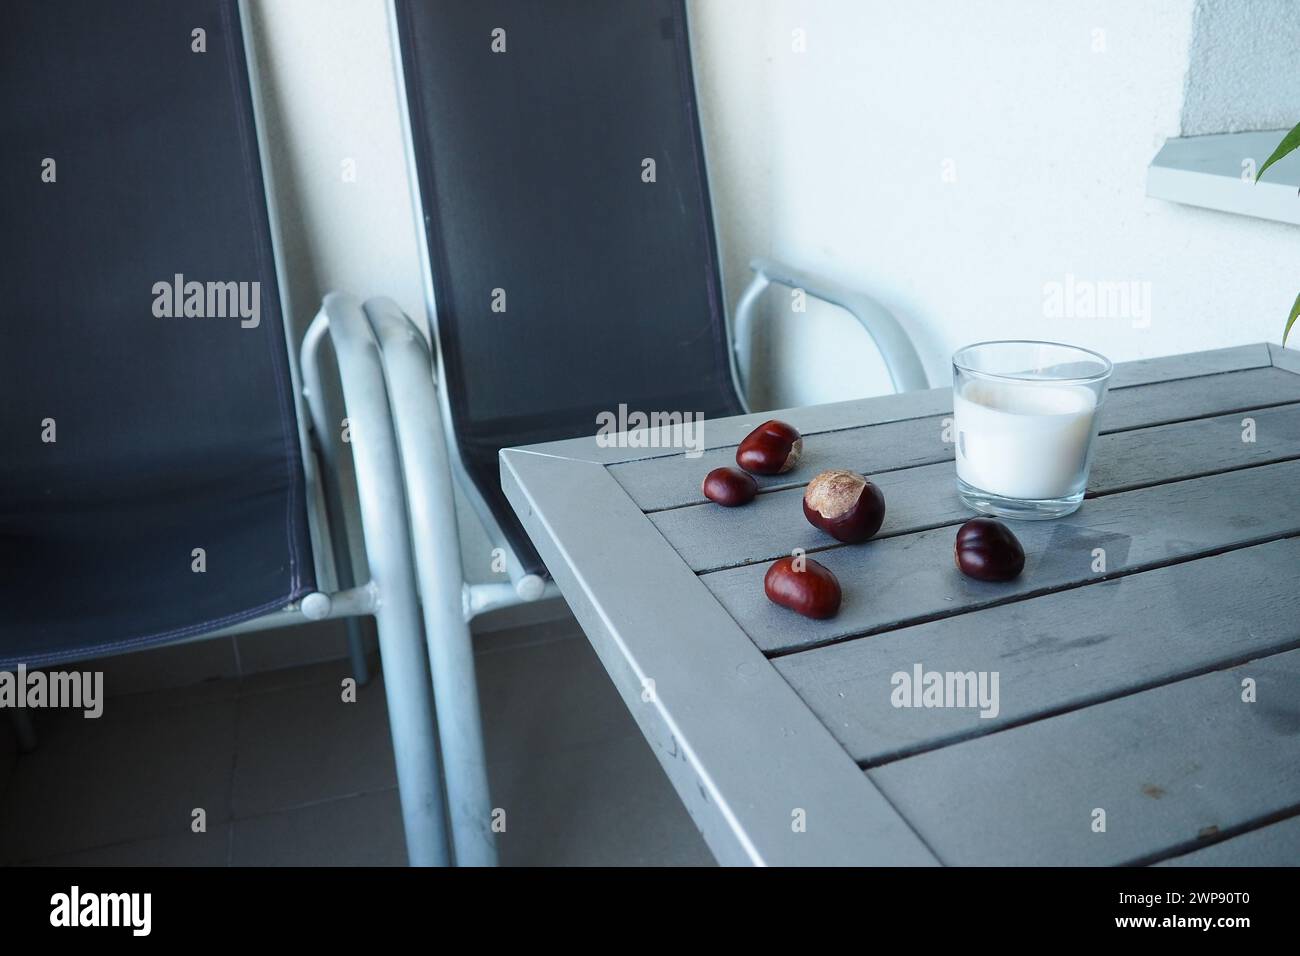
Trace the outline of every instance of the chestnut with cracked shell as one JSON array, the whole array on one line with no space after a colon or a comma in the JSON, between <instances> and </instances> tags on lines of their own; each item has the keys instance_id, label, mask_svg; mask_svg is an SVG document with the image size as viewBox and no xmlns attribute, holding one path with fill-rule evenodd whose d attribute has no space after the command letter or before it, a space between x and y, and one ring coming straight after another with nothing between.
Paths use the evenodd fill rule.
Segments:
<instances>
[{"instance_id":1,"label":"chestnut with cracked shell","mask_svg":"<svg viewBox=\"0 0 1300 956\"><path fill-rule=\"evenodd\" d=\"M885 513L884 496L876 485L858 473L845 470L830 470L818 474L807 486L803 499L804 515L810 523L840 541L848 543L860 543L872 537L881 527Z\"/></svg>"}]
</instances>

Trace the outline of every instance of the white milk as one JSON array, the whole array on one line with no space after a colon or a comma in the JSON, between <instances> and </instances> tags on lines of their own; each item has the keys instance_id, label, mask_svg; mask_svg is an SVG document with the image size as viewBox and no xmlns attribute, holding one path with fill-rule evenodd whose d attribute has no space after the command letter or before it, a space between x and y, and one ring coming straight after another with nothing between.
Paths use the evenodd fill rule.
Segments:
<instances>
[{"instance_id":1,"label":"white milk","mask_svg":"<svg viewBox=\"0 0 1300 956\"><path fill-rule=\"evenodd\" d=\"M960 479L979 490L1013 499L1052 499L1070 496L1083 490L1085 464L1096 408L1096 395L1086 386L1041 382L1023 383L968 380L954 397L957 472Z\"/></svg>"}]
</instances>

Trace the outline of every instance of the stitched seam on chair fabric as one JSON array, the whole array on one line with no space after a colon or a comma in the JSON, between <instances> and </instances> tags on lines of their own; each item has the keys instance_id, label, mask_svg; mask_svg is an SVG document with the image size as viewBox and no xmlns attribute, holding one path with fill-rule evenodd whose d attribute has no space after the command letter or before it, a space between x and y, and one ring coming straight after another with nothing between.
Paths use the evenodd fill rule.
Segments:
<instances>
[{"instance_id":1,"label":"stitched seam on chair fabric","mask_svg":"<svg viewBox=\"0 0 1300 956\"><path fill-rule=\"evenodd\" d=\"M235 102L236 123L247 168L256 174L244 178L246 199L256 227L254 237L259 265L274 278L271 284L276 300L280 335L266 337L277 388L277 407L288 475L288 491L285 518L285 531L290 563L290 590L295 593L301 586L301 565L294 533L294 515L297 504L297 489L301 476L301 465L287 426L284 376L275 342L284 336L284 305L279 296L279 278L273 255L268 256L269 211L254 127L254 142L250 145L245 119ZM233 21L231 3L222 3L222 15L230 40L228 45L227 66L237 99L247 97L248 117L253 116L252 90L248 74L249 64L245 63L241 73L239 61L243 45L242 20L236 32ZM260 200L253 192L253 179L262 185ZM287 362L287 342L283 358Z\"/></svg>"},{"instance_id":2,"label":"stitched seam on chair fabric","mask_svg":"<svg viewBox=\"0 0 1300 956\"><path fill-rule=\"evenodd\" d=\"M268 613L286 608L311 590L298 586L287 595L244 610L196 624L144 636L94 645L90 650L97 652L115 651L167 644L178 638L197 635L260 617ZM53 664L85 659L88 648L81 647L62 651L47 657L19 658L0 660L0 670L7 670L22 663L29 667L43 667Z\"/></svg>"}]
</instances>

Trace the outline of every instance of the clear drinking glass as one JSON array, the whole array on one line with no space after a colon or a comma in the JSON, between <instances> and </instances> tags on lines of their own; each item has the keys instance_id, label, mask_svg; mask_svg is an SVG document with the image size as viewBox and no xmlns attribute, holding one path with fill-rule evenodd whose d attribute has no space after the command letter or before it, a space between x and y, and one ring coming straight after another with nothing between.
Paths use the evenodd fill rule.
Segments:
<instances>
[{"instance_id":1,"label":"clear drinking glass","mask_svg":"<svg viewBox=\"0 0 1300 956\"><path fill-rule=\"evenodd\" d=\"M985 514L1021 519L1048 519L1070 514L1079 508L1084 496L1099 413L1105 398L1113 363L1098 353L1069 345L1035 341L997 341L971 344L953 355L954 437L959 497L970 507Z\"/></svg>"}]
</instances>

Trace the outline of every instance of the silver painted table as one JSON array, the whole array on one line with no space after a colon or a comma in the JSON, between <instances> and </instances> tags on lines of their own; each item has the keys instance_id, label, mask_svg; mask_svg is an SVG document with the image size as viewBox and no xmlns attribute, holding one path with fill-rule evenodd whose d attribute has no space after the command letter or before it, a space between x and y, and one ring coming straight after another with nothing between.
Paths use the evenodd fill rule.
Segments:
<instances>
[{"instance_id":1,"label":"silver painted table","mask_svg":"<svg viewBox=\"0 0 1300 956\"><path fill-rule=\"evenodd\" d=\"M944 389L707 422L704 455L690 459L677 447L600 447L592 437L502 451L502 484L603 663L719 862L754 864L1300 864L1300 353L1263 344L1118 365L1104 410L1087 500L1077 514L1053 522L1011 522L1027 553L1026 571L1009 585L966 580L952 565L954 527L970 516L955 495L951 445L944 441L951 393ZM805 436L805 455L795 472L759 480L762 494L749 506L726 510L700 497L702 475L733 460L736 442L771 416L792 422ZM800 508L803 482L828 467L854 468L873 478L885 494L888 514L880 534L865 545L843 546L806 523ZM770 561L802 547L837 574L845 592L841 612L828 622L803 619L765 600L761 581ZM998 675L997 708L899 707L901 677L921 672Z\"/></svg>"}]
</instances>

